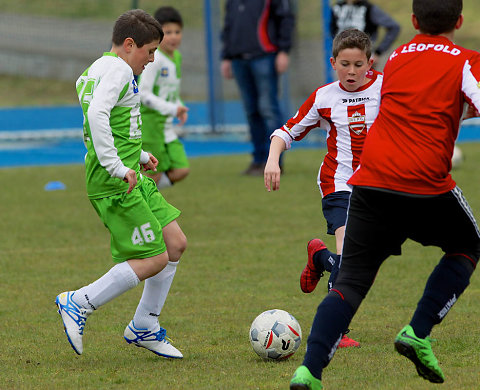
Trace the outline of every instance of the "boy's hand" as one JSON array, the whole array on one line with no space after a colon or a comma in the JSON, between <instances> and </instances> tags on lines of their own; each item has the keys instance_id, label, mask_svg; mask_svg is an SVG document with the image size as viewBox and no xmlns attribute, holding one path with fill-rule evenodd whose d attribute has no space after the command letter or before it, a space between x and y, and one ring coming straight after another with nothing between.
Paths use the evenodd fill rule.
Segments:
<instances>
[{"instance_id":1,"label":"boy's hand","mask_svg":"<svg viewBox=\"0 0 480 390\"><path fill-rule=\"evenodd\" d=\"M127 194L129 194L135 187L137 183L137 178L135 170L129 169L125 175L123 181L129 184L129 187L127 191Z\"/></svg>"},{"instance_id":2,"label":"boy's hand","mask_svg":"<svg viewBox=\"0 0 480 390\"><path fill-rule=\"evenodd\" d=\"M233 78L233 74L231 60L228 60L226 59L221 61L221 72L222 76L226 79L231 79Z\"/></svg>"},{"instance_id":3,"label":"boy's hand","mask_svg":"<svg viewBox=\"0 0 480 390\"><path fill-rule=\"evenodd\" d=\"M276 71L280 74L286 72L289 66L289 57L288 53L281 51L277 53L275 60L275 65Z\"/></svg>"},{"instance_id":4,"label":"boy's hand","mask_svg":"<svg viewBox=\"0 0 480 390\"><path fill-rule=\"evenodd\" d=\"M180 123L180 125L183 125L186 121L188 118L188 114L189 108L185 106L181 105L182 106L178 106L177 110L177 114L176 116L178 119Z\"/></svg>"},{"instance_id":5,"label":"boy's hand","mask_svg":"<svg viewBox=\"0 0 480 390\"><path fill-rule=\"evenodd\" d=\"M150 157L149 161L145 164L141 164L142 167L144 171L151 170L155 172L158 164L158 160L150 153L148 153L149 157Z\"/></svg>"},{"instance_id":6,"label":"boy's hand","mask_svg":"<svg viewBox=\"0 0 480 390\"><path fill-rule=\"evenodd\" d=\"M266 190L269 192L272 190L275 191L279 189L281 170L278 162L274 162L269 159L266 164L264 172L264 181Z\"/></svg>"},{"instance_id":7,"label":"boy's hand","mask_svg":"<svg viewBox=\"0 0 480 390\"><path fill-rule=\"evenodd\" d=\"M467 119L477 117L479 117L480 115L479 111L473 106L471 105L469 105L467 110L464 115L462 119L464 120Z\"/></svg>"}]
</instances>

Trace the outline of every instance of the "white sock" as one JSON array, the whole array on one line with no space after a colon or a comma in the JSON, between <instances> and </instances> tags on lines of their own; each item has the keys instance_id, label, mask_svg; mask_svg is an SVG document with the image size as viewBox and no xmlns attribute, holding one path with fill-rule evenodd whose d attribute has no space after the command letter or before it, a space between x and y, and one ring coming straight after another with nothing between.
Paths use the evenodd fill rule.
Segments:
<instances>
[{"instance_id":1,"label":"white sock","mask_svg":"<svg viewBox=\"0 0 480 390\"><path fill-rule=\"evenodd\" d=\"M79 289L75 293L73 298L76 303L85 308L90 308L97 309L101 306L125 292L136 286L140 281L135 273L127 261L116 265L100 278L92 283Z\"/></svg>"},{"instance_id":2,"label":"white sock","mask_svg":"<svg viewBox=\"0 0 480 390\"><path fill-rule=\"evenodd\" d=\"M142 296L134 316L133 320L137 329L154 329L158 327L158 317L160 314L163 307L174 277L177 267L178 262L173 262L169 261L165 268L156 275L145 280L145 284Z\"/></svg>"},{"instance_id":3,"label":"white sock","mask_svg":"<svg viewBox=\"0 0 480 390\"><path fill-rule=\"evenodd\" d=\"M167 174L167 172L163 172L157 184L157 188L159 189L167 187L172 186L172 183L169 178Z\"/></svg>"}]
</instances>

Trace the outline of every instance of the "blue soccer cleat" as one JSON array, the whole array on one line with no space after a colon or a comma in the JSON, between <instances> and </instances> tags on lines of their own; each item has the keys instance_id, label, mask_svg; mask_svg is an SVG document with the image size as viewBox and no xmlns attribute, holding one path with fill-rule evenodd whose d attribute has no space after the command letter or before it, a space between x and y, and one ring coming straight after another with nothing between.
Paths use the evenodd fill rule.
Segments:
<instances>
[{"instance_id":1,"label":"blue soccer cleat","mask_svg":"<svg viewBox=\"0 0 480 390\"><path fill-rule=\"evenodd\" d=\"M162 357L179 359L183 358L183 354L171 344L169 339L166 335L166 330L160 327L158 331L154 331L147 329L137 329L132 320L125 329L124 336L125 340L130 344L132 343L138 347L143 347Z\"/></svg>"},{"instance_id":2,"label":"blue soccer cleat","mask_svg":"<svg viewBox=\"0 0 480 390\"><path fill-rule=\"evenodd\" d=\"M73 290L68 292L63 292L57 296L55 302L58 308L58 312L61 316L63 323L65 332L70 343L75 352L79 355L81 355L83 351L83 342L82 340L85 323L87 318L93 311L92 309L86 309L80 306L71 299L74 294Z\"/></svg>"}]
</instances>

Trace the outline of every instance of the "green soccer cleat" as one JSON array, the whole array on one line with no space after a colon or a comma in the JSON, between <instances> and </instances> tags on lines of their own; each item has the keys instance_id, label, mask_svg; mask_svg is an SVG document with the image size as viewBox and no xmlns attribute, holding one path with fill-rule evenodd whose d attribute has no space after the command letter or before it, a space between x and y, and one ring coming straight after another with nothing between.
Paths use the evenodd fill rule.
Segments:
<instances>
[{"instance_id":1,"label":"green soccer cleat","mask_svg":"<svg viewBox=\"0 0 480 390\"><path fill-rule=\"evenodd\" d=\"M419 375L433 383L443 383L445 378L443 373L439 366L437 359L433 353L429 337L422 339L416 336L411 326L407 325L400 331L395 340L394 345L397 352L411 360L415 365Z\"/></svg>"},{"instance_id":2,"label":"green soccer cleat","mask_svg":"<svg viewBox=\"0 0 480 390\"><path fill-rule=\"evenodd\" d=\"M316 378L312 375L307 367L301 364L296 370L291 380L290 385L290 390L319 390L323 389L323 387L320 380Z\"/></svg>"}]
</instances>

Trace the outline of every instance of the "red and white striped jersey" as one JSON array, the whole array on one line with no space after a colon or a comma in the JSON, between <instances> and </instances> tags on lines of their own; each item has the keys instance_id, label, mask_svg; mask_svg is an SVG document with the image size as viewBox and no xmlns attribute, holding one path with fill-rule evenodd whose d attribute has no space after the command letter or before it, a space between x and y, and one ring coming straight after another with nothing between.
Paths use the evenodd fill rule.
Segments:
<instances>
[{"instance_id":1,"label":"red and white striped jersey","mask_svg":"<svg viewBox=\"0 0 480 390\"><path fill-rule=\"evenodd\" d=\"M288 150L291 146L292 141L298 141L305 137L311 130L317 127L326 130L327 153L320 167L317 180L322 197L337 191L351 191L351 187L347 182L359 164L365 138L378 113L378 108L380 104L380 94L383 77L381 73L372 70L367 73L368 83L353 92L346 91L338 81L323 86L314 91L302 105L294 116L281 128L274 131L270 137L277 136L283 139Z\"/></svg>"},{"instance_id":2,"label":"red and white striped jersey","mask_svg":"<svg viewBox=\"0 0 480 390\"><path fill-rule=\"evenodd\" d=\"M454 45L447 37L419 34L411 41L401 46L392 53L384 69L384 77L380 110L376 120L365 142L360 166L348 183L355 185L374 187L408 193L424 195L435 195L447 192L455 187L455 183L450 174L452 155L465 103L472 104L480 111L480 53Z\"/></svg>"}]
</instances>

